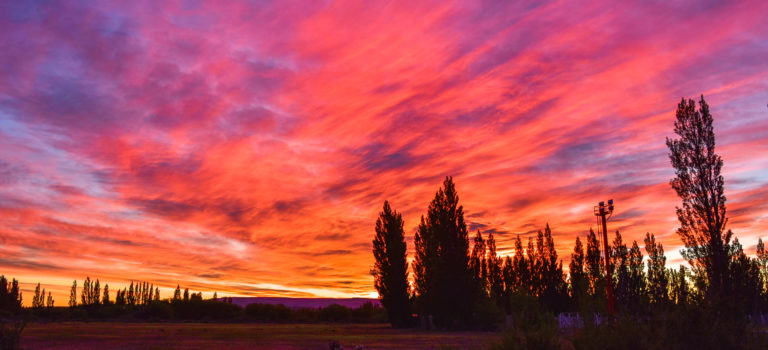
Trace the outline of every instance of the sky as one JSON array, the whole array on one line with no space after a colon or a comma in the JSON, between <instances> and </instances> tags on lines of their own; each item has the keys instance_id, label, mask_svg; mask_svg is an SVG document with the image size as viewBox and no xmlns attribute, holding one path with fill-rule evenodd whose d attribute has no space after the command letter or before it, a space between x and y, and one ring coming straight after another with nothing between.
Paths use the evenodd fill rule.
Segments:
<instances>
[{"instance_id":1,"label":"sky","mask_svg":"<svg viewBox=\"0 0 768 350\"><path fill-rule=\"evenodd\" d=\"M596 227L593 206L612 197L617 204L608 231L620 230L626 241L641 240L650 231L664 244L670 266L681 263L675 206L681 204L668 182L674 176L664 139L673 136L674 111L681 99L705 96L714 117L718 153L722 156L730 227L751 255L759 237L768 237L768 7L767 1L274 1L135 1L5 1L0 3L0 273L21 280L27 305L37 282L53 294L57 305L65 305L73 279L98 278L115 290L136 279L154 282L166 298L177 284L208 295L319 297L376 297L370 274L375 221L385 199L403 215L411 255L413 233L445 176L453 176L471 233L495 234L501 255L510 254L517 234L525 240L550 224L559 254L567 264L575 238Z\"/></svg>"}]
</instances>

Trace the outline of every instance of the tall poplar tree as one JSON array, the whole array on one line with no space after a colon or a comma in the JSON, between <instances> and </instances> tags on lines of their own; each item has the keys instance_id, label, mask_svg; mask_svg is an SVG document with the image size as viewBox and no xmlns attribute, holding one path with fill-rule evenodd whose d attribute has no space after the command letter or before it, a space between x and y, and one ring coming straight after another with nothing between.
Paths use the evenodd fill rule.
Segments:
<instances>
[{"instance_id":1,"label":"tall poplar tree","mask_svg":"<svg viewBox=\"0 0 768 350\"><path fill-rule=\"evenodd\" d=\"M615 289L616 303L618 307L622 308L628 305L630 297L629 284L629 250L624 242L620 233L617 229L611 248L611 259L613 276L612 276Z\"/></svg>"},{"instance_id":2,"label":"tall poplar tree","mask_svg":"<svg viewBox=\"0 0 768 350\"><path fill-rule=\"evenodd\" d=\"M504 259L504 263L502 269L503 280L504 284L503 297L503 304L505 312L508 314L511 312L511 307L510 298L516 289L517 272L515 271L515 267L511 258L508 254Z\"/></svg>"},{"instance_id":3,"label":"tall poplar tree","mask_svg":"<svg viewBox=\"0 0 768 350\"><path fill-rule=\"evenodd\" d=\"M41 286L39 282L36 287L32 302L32 307L36 309L40 309L44 306L43 305L44 294L41 294Z\"/></svg>"},{"instance_id":4,"label":"tall poplar tree","mask_svg":"<svg viewBox=\"0 0 768 350\"><path fill-rule=\"evenodd\" d=\"M463 213L463 207L459 205L459 198L451 177L446 177L441 188L437 192L429 207L426 217L422 216L420 225L414 239L416 251L414 263L415 286L420 300L421 311L425 314L433 315L435 324L440 327L464 327L471 316L472 279L468 264L469 260L469 244L468 233Z\"/></svg>"},{"instance_id":5,"label":"tall poplar tree","mask_svg":"<svg viewBox=\"0 0 768 350\"><path fill-rule=\"evenodd\" d=\"M647 286L644 268L644 257L636 241L633 241L633 244L629 251L628 267L629 277L628 289L629 297L629 305L632 310L638 311L647 304L647 293L646 286Z\"/></svg>"},{"instance_id":6,"label":"tall poplar tree","mask_svg":"<svg viewBox=\"0 0 768 350\"><path fill-rule=\"evenodd\" d=\"M567 299L567 287L565 283L562 262L558 260L558 257L551 229L548 223L547 223L543 232L539 246L540 252L537 254L540 260L541 272L541 293L540 298L544 305L548 307L551 311L557 312L562 310L565 305L565 299Z\"/></svg>"},{"instance_id":7,"label":"tall poplar tree","mask_svg":"<svg viewBox=\"0 0 768 350\"><path fill-rule=\"evenodd\" d=\"M411 325L411 314L410 287L408 280L407 248L404 235L404 223L401 214L392 208L386 200L376 222L375 231L375 237L373 241L373 252L375 260L375 265L371 272L374 277L374 284L382 304L386 310L393 327L407 327Z\"/></svg>"},{"instance_id":8,"label":"tall poplar tree","mask_svg":"<svg viewBox=\"0 0 768 350\"><path fill-rule=\"evenodd\" d=\"M92 288L91 299L92 297L91 304L98 305L99 305L101 300L101 292L100 283L98 279L97 279Z\"/></svg>"},{"instance_id":9,"label":"tall poplar tree","mask_svg":"<svg viewBox=\"0 0 768 350\"><path fill-rule=\"evenodd\" d=\"M69 300L68 305L72 308L74 308L77 304L77 284L76 280L74 280L71 288Z\"/></svg>"},{"instance_id":10,"label":"tall poplar tree","mask_svg":"<svg viewBox=\"0 0 768 350\"><path fill-rule=\"evenodd\" d=\"M102 303L105 305L109 305L111 303L110 299L109 288L108 284L105 284L103 291Z\"/></svg>"},{"instance_id":11,"label":"tall poplar tree","mask_svg":"<svg viewBox=\"0 0 768 350\"><path fill-rule=\"evenodd\" d=\"M666 143L670 151L669 156L677 176L669 182L682 201L682 207L677 207L677 216L681 226L676 230L686 247L682 252L693 268L703 270L706 274L708 285L707 296L715 302L719 302L727 294L729 258L729 244L733 233L724 229L727 222L724 189L724 181L721 171L723 164L721 157L715 151L715 136L713 126L713 118L702 94L697 106L693 99L682 99L677 108L674 129L679 138L667 139Z\"/></svg>"},{"instance_id":12,"label":"tall poplar tree","mask_svg":"<svg viewBox=\"0 0 768 350\"><path fill-rule=\"evenodd\" d=\"M599 243L595 233L591 228L587 238L586 266L588 279L589 279L589 294L598 299L605 299L605 275L604 268L601 262L601 257Z\"/></svg>"},{"instance_id":13,"label":"tall poplar tree","mask_svg":"<svg viewBox=\"0 0 768 350\"><path fill-rule=\"evenodd\" d=\"M585 299L588 294L588 280L584 269L585 259L584 249L579 237L577 236L575 241L574 250L571 256L571 261L569 265L569 270L571 290L571 296L577 307L581 307L585 301Z\"/></svg>"},{"instance_id":14,"label":"tall poplar tree","mask_svg":"<svg viewBox=\"0 0 768 350\"><path fill-rule=\"evenodd\" d=\"M487 256L487 268L488 284L491 297L496 300L498 306L503 306L504 282L502 272L502 258L497 255L495 239L492 232L490 232L486 243L488 251Z\"/></svg>"},{"instance_id":15,"label":"tall poplar tree","mask_svg":"<svg viewBox=\"0 0 768 350\"><path fill-rule=\"evenodd\" d=\"M485 241L482 237L481 232L478 230L473 242L473 246L469 262L469 267L471 271L474 286L476 295L484 297L487 296L487 281L486 248Z\"/></svg>"},{"instance_id":16,"label":"tall poplar tree","mask_svg":"<svg viewBox=\"0 0 768 350\"><path fill-rule=\"evenodd\" d=\"M531 271L529 262L526 257L521 237L518 235L515 241L515 249L513 263L515 275L514 280L514 284L512 289L513 293L529 293L531 288Z\"/></svg>"}]
</instances>

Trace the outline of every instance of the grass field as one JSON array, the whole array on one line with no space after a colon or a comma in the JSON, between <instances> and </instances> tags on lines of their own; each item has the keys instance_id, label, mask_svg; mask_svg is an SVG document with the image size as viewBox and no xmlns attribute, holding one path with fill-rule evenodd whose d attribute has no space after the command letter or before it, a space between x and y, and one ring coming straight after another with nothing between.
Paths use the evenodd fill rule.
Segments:
<instances>
[{"instance_id":1,"label":"grass field","mask_svg":"<svg viewBox=\"0 0 768 350\"><path fill-rule=\"evenodd\" d=\"M360 344L366 349L481 349L498 339L498 334L490 332L456 332L452 333L393 329L386 324L227 324L205 323L167 323L68 322L64 323L29 323L22 335L22 349L230 349L328 349L331 341L338 341L346 350Z\"/></svg>"}]
</instances>

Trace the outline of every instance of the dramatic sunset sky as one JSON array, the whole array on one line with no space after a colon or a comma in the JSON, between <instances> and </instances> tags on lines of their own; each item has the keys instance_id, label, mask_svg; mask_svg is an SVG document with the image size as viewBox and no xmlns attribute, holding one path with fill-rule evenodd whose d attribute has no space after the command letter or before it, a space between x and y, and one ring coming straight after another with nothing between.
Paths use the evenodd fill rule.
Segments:
<instances>
[{"instance_id":1,"label":"dramatic sunset sky","mask_svg":"<svg viewBox=\"0 0 768 350\"><path fill-rule=\"evenodd\" d=\"M768 235L768 1L608 1L589 2L447 1L287 1L283 2L127 1L0 2L0 273L24 281L26 305L37 282L55 293L56 305L65 305L71 280L97 277L115 290L133 279L155 282L165 298L176 284L219 295L355 297L375 295L371 278L373 225L385 199L403 213L410 250L417 223L446 175L454 176L471 231L494 232L502 254L508 254L517 233L526 238L550 223L560 255L567 263L575 237L596 226L592 210L597 201L615 198L617 210L608 229L619 229L629 242L653 231L665 246L670 265L680 264L675 207L680 202L667 182L673 177L664 138L673 136L674 111L680 99L705 95L715 119L718 152L724 158L729 224L751 255L758 238Z\"/></svg>"}]
</instances>

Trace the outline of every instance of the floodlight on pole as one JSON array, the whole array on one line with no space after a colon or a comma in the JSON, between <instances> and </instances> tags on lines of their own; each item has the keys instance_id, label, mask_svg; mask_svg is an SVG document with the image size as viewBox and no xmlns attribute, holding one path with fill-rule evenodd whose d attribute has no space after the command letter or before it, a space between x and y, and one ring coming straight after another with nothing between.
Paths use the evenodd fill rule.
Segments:
<instances>
[{"instance_id":1,"label":"floodlight on pole","mask_svg":"<svg viewBox=\"0 0 768 350\"><path fill-rule=\"evenodd\" d=\"M612 270L610 262L610 253L608 245L607 226L607 220L612 214L614 210L613 199L609 199L606 206L604 201L599 202L597 206L594 207L594 215L601 219L603 239L603 245L605 257L606 279L606 292L608 307L610 314L614 315L615 311L614 306L614 300L612 278Z\"/></svg>"}]
</instances>

